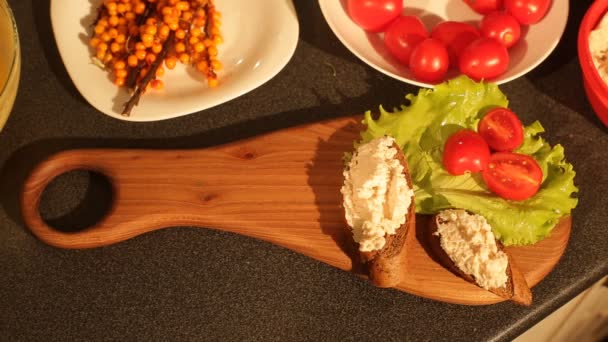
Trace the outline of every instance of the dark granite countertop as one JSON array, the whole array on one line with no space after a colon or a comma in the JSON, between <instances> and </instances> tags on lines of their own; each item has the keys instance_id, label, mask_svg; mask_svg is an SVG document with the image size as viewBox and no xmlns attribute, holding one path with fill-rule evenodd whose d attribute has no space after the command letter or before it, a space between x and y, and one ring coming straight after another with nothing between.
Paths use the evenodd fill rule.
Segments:
<instances>
[{"instance_id":1,"label":"dark granite countertop","mask_svg":"<svg viewBox=\"0 0 608 342\"><path fill-rule=\"evenodd\" d=\"M22 44L23 64L19 93L11 116L0 136L0 334L2 340L435 340L506 340L515 337L608 273L607 215L608 199L607 130L595 117L585 97L576 55L576 32L583 13L591 1L571 0L572 12L564 39L548 60L530 74L501 87L525 123L540 118L547 131L547 140L565 145L567 157L576 167L580 198L567 251L553 272L534 289L534 305L527 309L508 302L484 307L471 307L441 303L389 289L378 289L361 279L285 249L264 242L213 230L182 227L157 231L112 246L88 250L62 250L45 245L28 232L20 219L18 201L19 187L34 164L54 152L68 148L97 147L193 148L211 145L293 125L360 113L381 104L390 108L401 103L404 95L417 89L383 75L358 60L338 41L323 19L316 0L295 1L301 28L300 39L294 56L282 72L263 86L221 106L169 121L136 124L116 120L99 113L80 96L65 71L53 39L49 15L49 0L9 0L17 19ZM73 172L58 178L48 189L42 202L42 215L61 226L82 226L102 208L109 196L102 180L85 172Z\"/></svg>"}]
</instances>

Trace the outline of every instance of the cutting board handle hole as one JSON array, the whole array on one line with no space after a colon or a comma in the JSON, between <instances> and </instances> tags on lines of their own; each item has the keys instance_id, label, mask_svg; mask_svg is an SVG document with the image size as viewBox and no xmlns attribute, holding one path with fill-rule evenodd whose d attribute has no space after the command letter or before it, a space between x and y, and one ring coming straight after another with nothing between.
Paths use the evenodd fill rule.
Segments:
<instances>
[{"instance_id":1,"label":"cutting board handle hole","mask_svg":"<svg viewBox=\"0 0 608 342\"><path fill-rule=\"evenodd\" d=\"M53 179L44 190L41 197L39 208L42 219L50 226L59 231L69 233L79 232L100 222L110 211L114 196L112 186L108 178L102 174L92 171L74 170L62 174Z\"/></svg>"}]
</instances>

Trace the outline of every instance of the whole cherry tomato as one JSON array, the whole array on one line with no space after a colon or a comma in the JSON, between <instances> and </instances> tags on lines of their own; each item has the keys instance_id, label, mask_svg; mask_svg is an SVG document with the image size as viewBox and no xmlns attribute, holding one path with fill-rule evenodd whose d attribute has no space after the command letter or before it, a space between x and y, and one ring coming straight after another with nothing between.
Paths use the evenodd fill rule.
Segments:
<instances>
[{"instance_id":1,"label":"whole cherry tomato","mask_svg":"<svg viewBox=\"0 0 608 342\"><path fill-rule=\"evenodd\" d=\"M353 21L359 26L365 30L371 32L380 32L391 22L400 15L403 9L403 0L347 0L347 11Z\"/></svg>"},{"instance_id":2,"label":"whole cherry tomato","mask_svg":"<svg viewBox=\"0 0 608 342\"><path fill-rule=\"evenodd\" d=\"M438 39L428 38L418 44L411 54L409 66L416 79L427 82L437 82L443 80L449 67L449 57L446 47Z\"/></svg>"},{"instance_id":3,"label":"whole cherry tomato","mask_svg":"<svg viewBox=\"0 0 608 342\"><path fill-rule=\"evenodd\" d=\"M503 198L511 200L524 200L531 197L538 192L542 182L543 175L542 170L536 160L529 156L510 152L495 152L490 158L488 165L482 172L482 177L489 189L491 191Z\"/></svg>"},{"instance_id":4,"label":"whole cherry tomato","mask_svg":"<svg viewBox=\"0 0 608 342\"><path fill-rule=\"evenodd\" d=\"M418 44L428 37L428 33L422 21L417 16L400 16L389 25L384 34L384 42L387 49L396 59L407 66L409 64L411 53Z\"/></svg>"},{"instance_id":5,"label":"whole cherry tomato","mask_svg":"<svg viewBox=\"0 0 608 342\"><path fill-rule=\"evenodd\" d=\"M507 50L504 46L494 39L482 37L469 44L462 52L459 59L459 68L460 72L477 81L484 79L489 80L501 75L508 69L509 63L509 55Z\"/></svg>"},{"instance_id":6,"label":"whole cherry tomato","mask_svg":"<svg viewBox=\"0 0 608 342\"><path fill-rule=\"evenodd\" d=\"M485 14L502 9L502 0L464 0L464 2L468 4L474 11L481 14Z\"/></svg>"},{"instance_id":7,"label":"whole cherry tomato","mask_svg":"<svg viewBox=\"0 0 608 342\"><path fill-rule=\"evenodd\" d=\"M503 0L505 1L504 5L505 9L515 17L521 24L526 25L535 24L542 20L548 11L551 5L551 0Z\"/></svg>"},{"instance_id":8,"label":"whole cherry tomato","mask_svg":"<svg viewBox=\"0 0 608 342\"><path fill-rule=\"evenodd\" d=\"M495 151L510 151L519 147L523 142L524 137L523 126L516 114L507 108L498 107L488 111L478 124L478 132L485 140L491 149Z\"/></svg>"},{"instance_id":9,"label":"whole cherry tomato","mask_svg":"<svg viewBox=\"0 0 608 342\"><path fill-rule=\"evenodd\" d=\"M439 40L446 46L450 60L450 65L457 68L458 66L458 59L463 49L473 41L480 37L480 32L476 27L468 23L452 21L445 21L436 25L431 32L431 37Z\"/></svg>"},{"instance_id":10,"label":"whole cherry tomato","mask_svg":"<svg viewBox=\"0 0 608 342\"><path fill-rule=\"evenodd\" d=\"M508 49L514 45L519 41L521 34L521 28L517 19L510 14L505 12L492 12L483 18L480 24L480 29L482 36L495 39Z\"/></svg>"},{"instance_id":11,"label":"whole cherry tomato","mask_svg":"<svg viewBox=\"0 0 608 342\"><path fill-rule=\"evenodd\" d=\"M485 169L490 159L490 151L488 145L481 135L472 130L464 129L453 133L447 140L444 146L443 157L443 165L448 172L453 175L461 175L468 171L474 173Z\"/></svg>"}]
</instances>

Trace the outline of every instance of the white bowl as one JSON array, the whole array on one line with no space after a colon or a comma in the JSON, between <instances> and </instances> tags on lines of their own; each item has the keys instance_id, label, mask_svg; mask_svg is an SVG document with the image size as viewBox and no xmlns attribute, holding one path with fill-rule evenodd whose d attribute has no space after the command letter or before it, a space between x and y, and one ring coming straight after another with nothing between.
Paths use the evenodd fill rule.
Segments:
<instances>
[{"instance_id":1,"label":"white bowl","mask_svg":"<svg viewBox=\"0 0 608 342\"><path fill-rule=\"evenodd\" d=\"M128 100L129 96L125 90L119 90L111 81L107 72L102 70L91 62L91 51L87 44L91 25L95 17L95 7L104 0L52 0L50 7L53 31L61 57L72 80L79 91L90 104L101 112L118 119L133 121L154 121L172 118L203 110L231 100L252 90L271 79L285 66L292 56L297 44L299 33L299 26L294 6L291 0L258 0L254 1L232 0L215 0L216 8L222 15L221 31L225 42L219 46L219 58L224 68L218 73L219 85L215 89L208 88L204 77L192 67L186 67L179 64L176 69L167 71L163 79L165 86L164 90L147 92L128 117L121 115L124 103Z\"/></svg>"},{"instance_id":2,"label":"white bowl","mask_svg":"<svg viewBox=\"0 0 608 342\"><path fill-rule=\"evenodd\" d=\"M405 82L423 87L433 87L433 84L417 81L407 67L396 60L391 56L384 46L382 36L375 33L367 33L353 22L346 11L346 0L319 0L320 7L327 22L340 41L355 55L370 66L387 75ZM525 74L537 66L550 55L557 45L565 29L569 11L569 2L565 0L554 0L552 6L543 20L537 24L522 28L522 39L517 45L510 49L510 65L508 71L491 81L498 84L506 83ZM461 0L404 0L404 15L416 15L421 19L429 31L439 22L447 20L474 22L479 22L482 16L472 10ZM445 79L453 78L459 74L457 70L451 69Z\"/></svg>"}]
</instances>

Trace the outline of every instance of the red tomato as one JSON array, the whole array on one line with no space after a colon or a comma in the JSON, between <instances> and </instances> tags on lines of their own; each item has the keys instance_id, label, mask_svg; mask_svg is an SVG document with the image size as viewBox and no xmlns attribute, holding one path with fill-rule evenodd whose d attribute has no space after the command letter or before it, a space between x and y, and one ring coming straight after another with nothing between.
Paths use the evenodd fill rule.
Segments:
<instances>
[{"instance_id":1,"label":"red tomato","mask_svg":"<svg viewBox=\"0 0 608 342\"><path fill-rule=\"evenodd\" d=\"M481 22L480 27L481 34L485 37L495 39L507 48L509 48L516 44L519 40L521 35L521 28L517 19L510 14L505 12L492 12L484 17Z\"/></svg>"},{"instance_id":2,"label":"red tomato","mask_svg":"<svg viewBox=\"0 0 608 342\"><path fill-rule=\"evenodd\" d=\"M365 30L371 32L380 32L391 22L400 15L403 9L403 4L402 0L348 0L347 5L347 10L352 20L359 26Z\"/></svg>"},{"instance_id":3,"label":"red tomato","mask_svg":"<svg viewBox=\"0 0 608 342\"><path fill-rule=\"evenodd\" d=\"M551 0L505 0L504 8L510 13L523 25L528 25L537 23L544 18L551 5Z\"/></svg>"},{"instance_id":4,"label":"red tomato","mask_svg":"<svg viewBox=\"0 0 608 342\"><path fill-rule=\"evenodd\" d=\"M450 174L455 175L463 175L466 171L475 172L483 170L489 162L490 156L490 151L488 145L482 136L472 130L464 129L451 135L447 140L444 146L443 157L443 165Z\"/></svg>"},{"instance_id":5,"label":"red tomato","mask_svg":"<svg viewBox=\"0 0 608 342\"><path fill-rule=\"evenodd\" d=\"M514 112L506 108L496 108L489 111L478 124L478 132L485 140L491 149L497 151L510 151L517 148L523 143L524 135L522 124Z\"/></svg>"},{"instance_id":6,"label":"red tomato","mask_svg":"<svg viewBox=\"0 0 608 342\"><path fill-rule=\"evenodd\" d=\"M482 176L489 189L500 197L511 200L524 200L536 194L541 184L543 175L541 169L536 160L529 156L510 152L497 152L491 156L487 168L482 171Z\"/></svg>"},{"instance_id":7,"label":"red tomato","mask_svg":"<svg viewBox=\"0 0 608 342\"><path fill-rule=\"evenodd\" d=\"M446 46L450 60L450 64L454 67L458 67L458 59L463 49L473 41L480 37L480 32L476 27L468 23L452 21L446 21L438 24L432 29L431 37L439 40Z\"/></svg>"},{"instance_id":8,"label":"red tomato","mask_svg":"<svg viewBox=\"0 0 608 342\"><path fill-rule=\"evenodd\" d=\"M489 38L482 37L469 44L462 52L459 59L459 68L460 72L478 81L483 79L487 80L492 79L502 74L508 69L509 63L509 55L507 49L496 40Z\"/></svg>"},{"instance_id":9,"label":"red tomato","mask_svg":"<svg viewBox=\"0 0 608 342\"><path fill-rule=\"evenodd\" d=\"M447 72L449 65L449 57L446 47L438 40L432 38L428 38L418 44L411 54L409 66L416 79L427 82L437 82L443 80Z\"/></svg>"},{"instance_id":10,"label":"red tomato","mask_svg":"<svg viewBox=\"0 0 608 342\"><path fill-rule=\"evenodd\" d=\"M411 53L418 44L428 37L428 33L422 21L417 16L401 16L392 22L388 27L384 34L384 42L387 49L397 60L406 65L409 65Z\"/></svg>"},{"instance_id":11,"label":"red tomato","mask_svg":"<svg viewBox=\"0 0 608 342\"><path fill-rule=\"evenodd\" d=\"M502 0L464 0L464 2L468 4L473 10L481 14L485 14L502 9Z\"/></svg>"}]
</instances>

